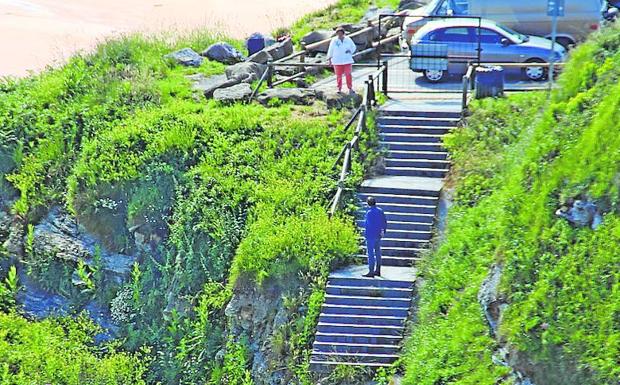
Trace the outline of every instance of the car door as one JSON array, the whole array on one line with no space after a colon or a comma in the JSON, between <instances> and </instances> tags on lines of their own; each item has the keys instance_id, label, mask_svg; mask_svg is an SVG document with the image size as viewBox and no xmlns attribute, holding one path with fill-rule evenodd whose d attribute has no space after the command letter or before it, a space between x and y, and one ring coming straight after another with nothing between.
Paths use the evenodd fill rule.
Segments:
<instances>
[{"instance_id":1,"label":"car door","mask_svg":"<svg viewBox=\"0 0 620 385\"><path fill-rule=\"evenodd\" d=\"M478 46L474 28L468 27L449 27L444 29L441 38L448 46L448 58L449 62L448 69L449 73L462 73L466 72L468 62L477 61L477 52Z\"/></svg>"},{"instance_id":2,"label":"car door","mask_svg":"<svg viewBox=\"0 0 620 385\"><path fill-rule=\"evenodd\" d=\"M481 62L494 63L515 62L515 45L512 41L502 34L501 34L496 31L486 28L481 28L479 37L481 50ZM503 38L507 40L509 44L503 44L502 42Z\"/></svg>"}]
</instances>

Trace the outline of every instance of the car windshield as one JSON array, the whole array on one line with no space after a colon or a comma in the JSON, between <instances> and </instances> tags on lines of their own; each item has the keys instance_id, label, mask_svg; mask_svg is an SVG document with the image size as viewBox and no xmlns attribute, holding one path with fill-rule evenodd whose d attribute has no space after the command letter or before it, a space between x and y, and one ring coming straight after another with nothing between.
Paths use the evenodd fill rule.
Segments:
<instances>
[{"instance_id":1,"label":"car windshield","mask_svg":"<svg viewBox=\"0 0 620 385\"><path fill-rule=\"evenodd\" d=\"M517 32L503 25L497 24L495 24L496 28L502 32L506 35L510 36L514 41L520 44L529 40L528 36Z\"/></svg>"},{"instance_id":2,"label":"car windshield","mask_svg":"<svg viewBox=\"0 0 620 385\"><path fill-rule=\"evenodd\" d=\"M468 0L434 0L427 6L430 11L435 11L435 15L444 16L448 15L448 10L452 10L451 15L458 16L463 16L468 14Z\"/></svg>"}]
</instances>

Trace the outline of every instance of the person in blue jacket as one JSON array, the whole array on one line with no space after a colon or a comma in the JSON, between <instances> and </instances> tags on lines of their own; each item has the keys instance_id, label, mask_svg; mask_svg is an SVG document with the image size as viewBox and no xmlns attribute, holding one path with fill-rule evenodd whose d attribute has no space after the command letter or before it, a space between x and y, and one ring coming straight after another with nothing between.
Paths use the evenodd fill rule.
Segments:
<instances>
[{"instance_id":1,"label":"person in blue jacket","mask_svg":"<svg viewBox=\"0 0 620 385\"><path fill-rule=\"evenodd\" d=\"M367 200L368 209L365 215L365 237L367 249L369 270L367 274L363 275L365 277L381 276L381 239L384 235L387 229L387 220L383 210L376 206L376 201L374 197L368 197Z\"/></svg>"}]
</instances>

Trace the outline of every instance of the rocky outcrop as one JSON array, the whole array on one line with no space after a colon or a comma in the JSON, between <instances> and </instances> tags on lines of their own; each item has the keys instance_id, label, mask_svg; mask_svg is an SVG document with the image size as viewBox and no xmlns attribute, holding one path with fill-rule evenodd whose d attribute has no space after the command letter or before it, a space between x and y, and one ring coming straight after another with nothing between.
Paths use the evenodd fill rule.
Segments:
<instances>
[{"instance_id":1,"label":"rocky outcrop","mask_svg":"<svg viewBox=\"0 0 620 385\"><path fill-rule=\"evenodd\" d=\"M261 104L266 105L272 100L275 99L286 103L291 102L295 104L306 105L311 105L316 97L316 93L313 89L295 88L271 88L273 89L268 89L258 95L257 99Z\"/></svg>"},{"instance_id":2,"label":"rocky outcrop","mask_svg":"<svg viewBox=\"0 0 620 385\"><path fill-rule=\"evenodd\" d=\"M589 201L576 200L568 205L563 206L555 212L557 216L565 219L575 226L580 227L584 227L588 226L595 230L602 222L603 218L597 207L596 203Z\"/></svg>"},{"instance_id":3,"label":"rocky outcrop","mask_svg":"<svg viewBox=\"0 0 620 385\"><path fill-rule=\"evenodd\" d=\"M268 66L253 62L243 62L227 67L225 71L226 76L230 80L236 80L240 82L249 83L257 80L261 78L264 73L267 69Z\"/></svg>"},{"instance_id":4,"label":"rocky outcrop","mask_svg":"<svg viewBox=\"0 0 620 385\"><path fill-rule=\"evenodd\" d=\"M499 347L493 354L492 359L495 364L508 367L510 371L508 375L508 383L516 385L535 385L532 380L521 371L517 369L516 361L518 356L517 352L512 352L509 347L504 344L499 337L498 333L498 329L501 322L502 312L506 309L508 305L499 292L499 287L503 271L503 265L493 265L487 276L482 283L478 295L478 301L482 309L489 326L491 333L498 341Z\"/></svg>"},{"instance_id":5,"label":"rocky outcrop","mask_svg":"<svg viewBox=\"0 0 620 385\"><path fill-rule=\"evenodd\" d=\"M102 248L98 248L98 243L94 238L85 232L81 232L75 219L58 207L54 207L42 222L34 227L34 236L32 240L32 251L36 257L50 258L68 262L76 263L80 260L95 268L101 268L108 278L112 279L121 284L129 275L136 259L134 256L111 253ZM96 267L95 255L98 251L101 265ZM29 242L25 238L24 243Z\"/></svg>"},{"instance_id":6,"label":"rocky outcrop","mask_svg":"<svg viewBox=\"0 0 620 385\"><path fill-rule=\"evenodd\" d=\"M336 91L332 90L317 90L317 96L326 103L327 107L330 109L357 108L361 104L362 100L362 96L356 93L351 94L347 93L340 93Z\"/></svg>"},{"instance_id":7,"label":"rocky outcrop","mask_svg":"<svg viewBox=\"0 0 620 385\"><path fill-rule=\"evenodd\" d=\"M235 336L244 336L248 338L252 364L252 377L256 385L289 385L291 374L283 368L282 355L287 352L277 352L271 342L274 335L280 328L292 321L291 310L286 308L283 299L287 294L286 290L276 285L265 284L261 287L252 285L241 289L237 289L226 308L225 313L230 328L229 333ZM305 309L295 309L298 314L304 313ZM296 286L295 293L299 293L302 288Z\"/></svg>"},{"instance_id":8,"label":"rocky outcrop","mask_svg":"<svg viewBox=\"0 0 620 385\"><path fill-rule=\"evenodd\" d=\"M238 84L240 81L236 79L229 79L225 74L219 75L214 75L210 77L207 77L201 74L194 74L187 77L192 81L192 88L193 90L201 92L205 97L209 99L213 97L213 93L218 89L232 86Z\"/></svg>"},{"instance_id":9,"label":"rocky outcrop","mask_svg":"<svg viewBox=\"0 0 620 385\"><path fill-rule=\"evenodd\" d=\"M235 64L241 62L245 60L245 56L230 44L224 42L220 42L211 45L200 54L205 57L211 60L230 65Z\"/></svg>"},{"instance_id":10,"label":"rocky outcrop","mask_svg":"<svg viewBox=\"0 0 620 385\"><path fill-rule=\"evenodd\" d=\"M220 88L215 91L213 95L214 99L221 102L228 104L240 101L244 102L248 101L252 93L252 90L249 84L245 83L241 83L225 88Z\"/></svg>"},{"instance_id":11,"label":"rocky outcrop","mask_svg":"<svg viewBox=\"0 0 620 385\"><path fill-rule=\"evenodd\" d=\"M306 45L306 46L323 40L328 39L333 36L333 31L321 30L313 31L308 33L301 38L301 42ZM329 46L329 42L324 42L326 43L321 44L317 47L315 47L309 50L312 53L327 53Z\"/></svg>"},{"instance_id":12,"label":"rocky outcrop","mask_svg":"<svg viewBox=\"0 0 620 385\"><path fill-rule=\"evenodd\" d=\"M195 67L199 67L202 63L204 59L196 52L190 48L183 48L183 49L173 52L164 56L164 58L171 60L176 63L181 65Z\"/></svg>"}]
</instances>

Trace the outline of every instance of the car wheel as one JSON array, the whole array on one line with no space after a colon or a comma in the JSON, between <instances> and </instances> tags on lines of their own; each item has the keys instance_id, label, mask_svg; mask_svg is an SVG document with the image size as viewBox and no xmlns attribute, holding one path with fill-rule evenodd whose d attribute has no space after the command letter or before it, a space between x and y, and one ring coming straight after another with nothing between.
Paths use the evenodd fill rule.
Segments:
<instances>
[{"instance_id":1,"label":"car wheel","mask_svg":"<svg viewBox=\"0 0 620 385\"><path fill-rule=\"evenodd\" d=\"M432 83L436 83L441 81L444 77L445 73L445 71L441 70L424 70L424 75L426 79L427 80Z\"/></svg>"},{"instance_id":2,"label":"car wheel","mask_svg":"<svg viewBox=\"0 0 620 385\"><path fill-rule=\"evenodd\" d=\"M532 66L530 67L524 67L523 72L524 76L529 80L534 81L541 81L545 79L547 75L547 68L538 66ZM532 59L527 62L534 63L544 63L544 61L539 59Z\"/></svg>"}]
</instances>

